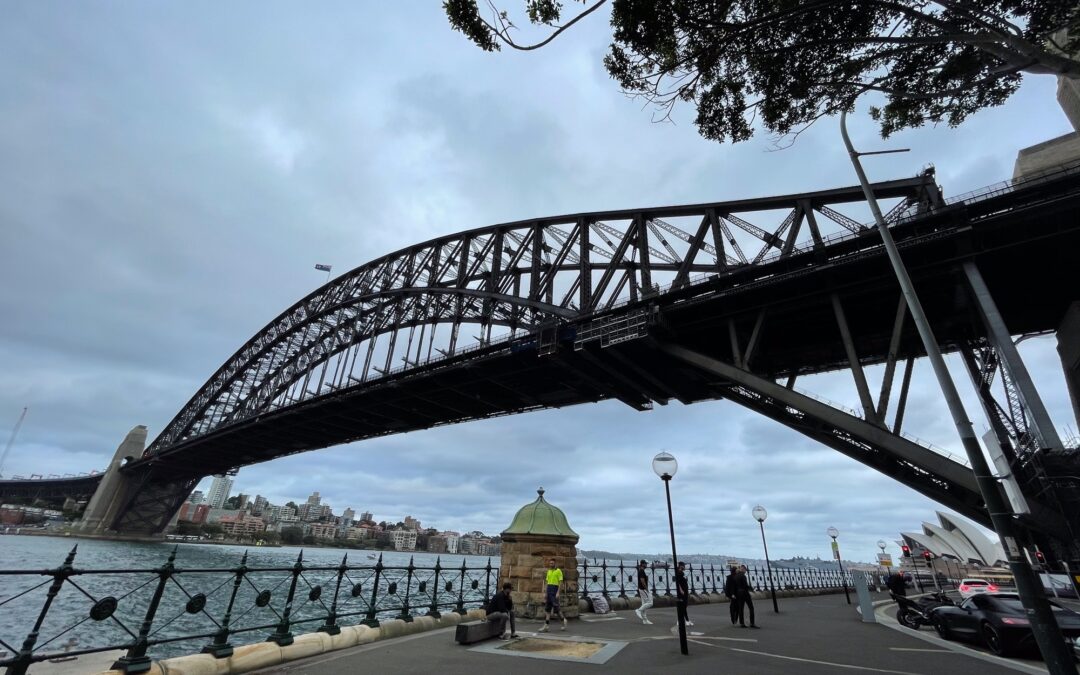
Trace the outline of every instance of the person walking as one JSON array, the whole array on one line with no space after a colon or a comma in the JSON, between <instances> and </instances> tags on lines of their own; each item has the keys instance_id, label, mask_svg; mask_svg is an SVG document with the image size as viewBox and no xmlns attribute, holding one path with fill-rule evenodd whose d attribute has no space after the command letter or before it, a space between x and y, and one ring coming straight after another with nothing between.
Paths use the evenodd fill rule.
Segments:
<instances>
[{"instance_id":1,"label":"person walking","mask_svg":"<svg viewBox=\"0 0 1080 675\"><path fill-rule=\"evenodd\" d=\"M512 583L505 582L501 591L494 596L488 605L487 612L487 621L499 622L499 639L505 639L517 638L513 607L513 601L511 597ZM508 622L510 627L510 634L508 638L506 634L506 626Z\"/></svg>"},{"instance_id":2,"label":"person walking","mask_svg":"<svg viewBox=\"0 0 1080 675\"><path fill-rule=\"evenodd\" d=\"M634 611L641 620L643 624L650 625L653 623L647 617L647 610L653 606L653 596L649 589L649 578L646 572L648 564L646 560L641 560L637 567L637 587L638 595L641 600L641 606Z\"/></svg>"},{"instance_id":3,"label":"person walking","mask_svg":"<svg viewBox=\"0 0 1080 675\"><path fill-rule=\"evenodd\" d=\"M548 569L546 573L545 618L544 624L538 632L548 632L550 619L554 612L562 621L561 630L565 631L567 626L567 620L561 611L559 598L563 579L563 571L557 567L555 558L549 558L548 563Z\"/></svg>"},{"instance_id":4,"label":"person walking","mask_svg":"<svg viewBox=\"0 0 1080 675\"><path fill-rule=\"evenodd\" d=\"M685 563L679 562L676 569L675 578L677 597L677 609L678 617L682 618L686 626L694 626L693 622L689 620L687 613L687 608L689 600L689 594L688 581L685 572Z\"/></svg>"},{"instance_id":5,"label":"person walking","mask_svg":"<svg viewBox=\"0 0 1080 675\"><path fill-rule=\"evenodd\" d=\"M747 608L749 609L750 628L760 628L756 625L755 618L755 611L751 595L751 588L748 576L748 569L746 565L741 565L735 580L735 592L738 599L739 605L738 617L740 626L746 627L744 620L744 613Z\"/></svg>"},{"instance_id":6,"label":"person walking","mask_svg":"<svg viewBox=\"0 0 1080 675\"><path fill-rule=\"evenodd\" d=\"M725 580L724 591L725 596L729 599L729 609L732 626L736 624L741 613L740 602L736 594L735 583L738 572L738 567L734 565L730 567L730 571Z\"/></svg>"}]
</instances>

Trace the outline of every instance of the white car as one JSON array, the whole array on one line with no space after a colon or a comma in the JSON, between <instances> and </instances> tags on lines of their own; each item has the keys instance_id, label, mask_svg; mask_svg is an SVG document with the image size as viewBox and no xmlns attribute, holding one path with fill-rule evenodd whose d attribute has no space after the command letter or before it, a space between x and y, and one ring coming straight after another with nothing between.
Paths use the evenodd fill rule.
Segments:
<instances>
[{"instance_id":1,"label":"white car","mask_svg":"<svg viewBox=\"0 0 1080 675\"><path fill-rule=\"evenodd\" d=\"M996 593L1000 589L996 585L982 579L971 578L967 578L962 580L958 588L960 594L962 598L966 599L978 594L989 593Z\"/></svg>"}]
</instances>

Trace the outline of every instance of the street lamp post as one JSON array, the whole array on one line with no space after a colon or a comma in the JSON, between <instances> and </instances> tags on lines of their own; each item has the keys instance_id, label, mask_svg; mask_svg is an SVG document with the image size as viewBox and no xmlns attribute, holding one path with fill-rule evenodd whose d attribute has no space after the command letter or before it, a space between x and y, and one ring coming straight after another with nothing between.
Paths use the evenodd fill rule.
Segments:
<instances>
[{"instance_id":1,"label":"street lamp post","mask_svg":"<svg viewBox=\"0 0 1080 675\"><path fill-rule=\"evenodd\" d=\"M662 452L654 457L652 463L653 470L664 482L669 520L669 528L672 550L672 560L673 570L678 570L678 565L669 485L678 468L677 460L670 453ZM688 656L688 650L684 612L676 610L681 653Z\"/></svg>"},{"instance_id":2,"label":"street lamp post","mask_svg":"<svg viewBox=\"0 0 1080 675\"><path fill-rule=\"evenodd\" d=\"M827 529L827 533L832 539L832 549L839 566L840 576L847 604L851 605L850 597L844 576L844 574L837 538L840 532L834 527L830 527Z\"/></svg>"},{"instance_id":3,"label":"street lamp post","mask_svg":"<svg viewBox=\"0 0 1080 675\"><path fill-rule=\"evenodd\" d=\"M846 130L846 109L841 113L840 122L842 138L872 213L889 261L902 293L960 439L995 532L1000 538L1016 583L1018 595L1030 621L1033 636L1051 674L1076 673L1071 650L1067 646L1039 580L1029 564L1020 553L1018 541L1023 541L1023 530L1016 521L1016 516L992 473L946 364L934 333L868 181L860 160L860 156L882 154L897 151L858 152L854 147Z\"/></svg>"},{"instance_id":4,"label":"street lamp post","mask_svg":"<svg viewBox=\"0 0 1080 675\"><path fill-rule=\"evenodd\" d=\"M758 521L761 532L766 561L773 604L775 613L779 612L778 607L775 586L773 579L763 524L768 515L766 509L760 505L756 505L752 511L753 517Z\"/></svg>"},{"instance_id":5,"label":"street lamp post","mask_svg":"<svg viewBox=\"0 0 1080 675\"><path fill-rule=\"evenodd\" d=\"M884 540L878 540L877 545L881 551L882 556L879 561L879 565L884 571L883 580L884 582L884 577L892 572L884 565L884 561L885 551L887 544Z\"/></svg>"}]
</instances>

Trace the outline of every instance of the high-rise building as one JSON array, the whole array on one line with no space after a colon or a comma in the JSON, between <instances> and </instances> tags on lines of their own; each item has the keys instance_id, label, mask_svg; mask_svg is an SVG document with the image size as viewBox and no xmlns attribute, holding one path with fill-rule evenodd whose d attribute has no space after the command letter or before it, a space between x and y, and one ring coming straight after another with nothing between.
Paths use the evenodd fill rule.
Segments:
<instances>
[{"instance_id":1,"label":"high-rise building","mask_svg":"<svg viewBox=\"0 0 1080 675\"><path fill-rule=\"evenodd\" d=\"M363 512L361 515L361 521L365 521L374 522L373 519L373 514L370 512Z\"/></svg>"},{"instance_id":2,"label":"high-rise building","mask_svg":"<svg viewBox=\"0 0 1080 675\"><path fill-rule=\"evenodd\" d=\"M234 482L233 478L222 474L214 476L206 501L211 508L218 509L222 508L229 495Z\"/></svg>"},{"instance_id":3,"label":"high-rise building","mask_svg":"<svg viewBox=\"0 0 1080 675\"><path fill-rule=\"evenodd\" d=\"M420 530L420 521L414 518L410 515L411 516L406 516L403 522L406 529L415 530Z\"/></svg>"},{"instance_id":4,"label":"high-rise building","mask_svg":"<svg viewBox=\"0 0 1080 675\"><path fill-rule=\"evenodd\" d=\"M195 505L201 504L204 500L204 492L197 490L192 492L187 501L189 503Z\"/></svg>"},{"instance_id":5,"label":"high-rise building","mask_svg":"<svg viewBox=\"0 0 1080 675\"><path fill-rule=\"evenodd\" d=\"M252 508L252 512L257 515L258 515L268 510L269 504L267 499L261 495L256 495Z\"/></svg>"},{"instance_id":6,"label":"high-rise building","mask_svg":"<svg viewBox=\"0 0 1080 675\"><path fill-rule=\"evenodd\" d=\"M350 508L345 508L342 514L343 519L351 521L355 519L355 511Z\"/></svg>"},{"instance_id":7,"label":"high-rise building","mask_svg":"<svg viewBox=\"0 0 1080 675\"><path fill-rule=\"evenodd\" d=\"M319 505L321 502L321 498L319 492L315 490L307 499L307 504L312 505Z\"/></svg>"}]
</instances>

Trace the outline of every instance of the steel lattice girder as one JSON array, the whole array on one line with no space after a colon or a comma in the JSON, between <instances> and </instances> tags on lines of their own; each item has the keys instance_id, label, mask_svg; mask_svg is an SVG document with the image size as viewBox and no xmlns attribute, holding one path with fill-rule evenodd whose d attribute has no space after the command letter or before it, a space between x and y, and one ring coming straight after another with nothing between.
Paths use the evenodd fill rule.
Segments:
<instances>
[{"instance_id":1,"label":"steel lattice girder","mask_svg":"<svg viewBox=\"0 0 1080 675\"><path fill-rule=\"evenodd\" d=\"M580 318L659 291L653 277L666 274L673 289L686 285L693 273L721 273L826 245L813 216L817 212L851 230L859 225L830 207L863 201L862 189L851 187L805 194L686 206L579 214L499 225L430 240L364 264L309 295L274 320L237 351L192 398L151 445L148 454L275 409L376 379L392 369L394 355L411 367L435 350L448 355L459 353L458 332L462 325L480 325L479 345L490 339L491 326L528 331L548 321ZM896 211L941 203L931 173L914 178L878 183L873 187L879 198L900 198ZM765 242L753 263L747 263L729 230L728 223ZM787 212L773 233L749 222L757 212ZM697 218L701 224L688 233L661 219ZM810 225L811 241L796 246L802 221ZM661 229L687 245L681 253L659 234ZM435 338L438 326L451 327L449 336ZM413 338L418 327L421 335L413 356ZM738 251L738 259L727 254L728 246ZM409 342L403 355L398 340ZM651 246L651 234L663 250ZM375 362L385 352L381 367Z\"/></svg>"},{"instance_id":2,"label":"steel lattice girder","mask_svg":"<svg viewBox=\"0 0 1080 675\"><path fill-rule=\"evenodd\" d=\"M686 403L726 396L891 475L908 477L911 487L968 511L971 492L859 436L862 421L883 432L894 365L907 362L892 432L898 436L912 365L921 348L902 332L904 313L896 311L897 289L874 232L861 232L827 243L812 226L813 243L755 264L733 265L694 282L671 268L672 253L665 252L651 272L666 264L672 284L660 294L646 285L632 257L626 251L657 250L630 230L669 231L669 211L734 210L730 204L629 212L623 240L614 239L609 225L592 227L585 215L513 224L446 238L410 249L398 273L381 258L357 275L369 282L367 305L356 308L343 277L300 302L245 345L246 367L233 372L231 359L205 387L216 387L226 403L204 419L206 431L191 433L123 469L128 475L154 471L150 481L166 483L331 445L476 419L616 398L640 410L674 398ZM954 293L957 261L976 260L1010 325L1022 333L1052 330L1060 318L1055 308L1073 300L1065 267L1039 264L1023 277L1015 276L1017 261L1045 260L1047 252L1080 247L1080 172L1073 170L1019 189L993 190L923 214L915 204L892 210L894 235L919 287L936 291L923 297L939 338L948 350L972 338L968 310ZM728 362L765 379L793 382L798 375L884 363L887 371L880 400L853 420L817 418L745 385L715 384L663 353L652 339L653 329L665 339ZM454 327L448 343L435 347L444 357L419 364L418 356L406 359L406 366L390 372L390 357L352 349L352 364L364 361L359 380L347 368L328 368L316 342L334 338L361 310L368 313L352 339L365 331L406 339L412 356L412 330L420 327L419 355L425 329L444 321ZM286 345L291 371L280 379L300 384L304 393L286 400L264 397L263 411L228 422L231 411L260 397L246 396L279 367L280 344ZM686 270L694 249L727 260L722 244L728 221L716 213L706 213L679 269ZM532 284L533 273L544 274L546 261L575 276L571 284ZM468 319L482 327L475 347L455 350L458 328ZM497 323L529 329L513 339L490 342L490 325ZM814 196L782 199L801 207L808 224L827 207L806 206ZM604 243L610 264L583 265L596 240ZM499 308L492 296L469 296L455 288L502 294L522 301ZM571 319L553 313L549 320L526 300L573 312ZM579 302L581 286L587 295L607 287L595 310ZM564 226L551 240L576 246L545 253L545 236ZM850 323L842 349L830 334L839 324ZM324 307L350 307L351 315L320 311L317 300L329 297ZM160 511L168 498L161 494L139 508ZM431 261L427 276L415 274L418 259ZM369 286L375 278L386 282L385 292ZM718 337L731 331L731 352ZM408 294L423 287L449 291ZM1034 292L1042 292L1040 304L1029 301ZM157 518L140 518L142 528ZM799 217L788 226L794 236ZM895 215L912 210L916 218Z\"/></svg>"}]
</instances>

